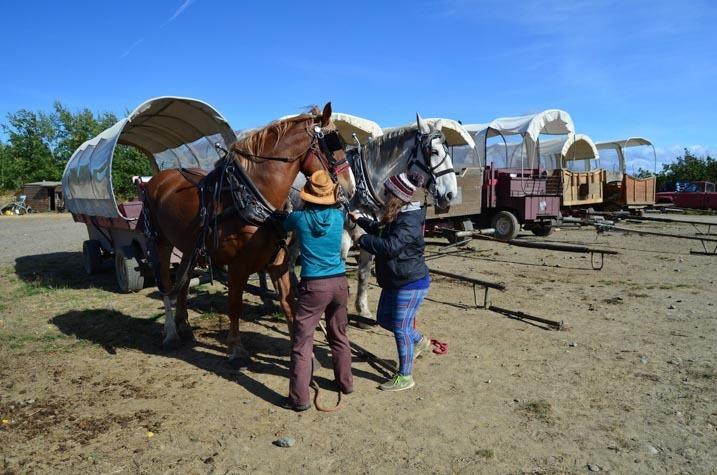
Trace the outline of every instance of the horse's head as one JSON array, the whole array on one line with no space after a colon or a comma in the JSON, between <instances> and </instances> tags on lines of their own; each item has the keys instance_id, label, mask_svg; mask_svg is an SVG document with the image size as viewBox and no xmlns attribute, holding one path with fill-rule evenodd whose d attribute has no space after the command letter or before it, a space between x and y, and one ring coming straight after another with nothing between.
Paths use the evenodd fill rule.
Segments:
<instances>
[{"instance_id":1,"label":"horse's head","mask_svg":"<svg viewBox=\"0 0 717 475\"><path fill-rule=\"evenodd\" d=\"M339 186L339 193L341 198L347 201L352 198L356 190L356 185L353 173L344 151L345 145L336 127L331 118L332 111L330 102L325 105L322 113L316 108L312 109L313 120L312 133L315 146L311 147L306 159L301 163L301 170L304 175L309 176L316 171L323 169L329 172L334 180Z\"/></svg>"},{"instance_id":2,"label":"horse's head","mask_svg":"<svg viewBox=\"0 0 717 475\"><path fill-rule=\"evenodd\" d=\"M451 157L446 146L446 140L442 131L428 124L417 113L417 132L414 157L409 164L409 170L415 168L424 175L426 189L432 194L435 204L441 208L447 208L452 200L458 193L457 181Z\"/></svg>"}]
</instances>

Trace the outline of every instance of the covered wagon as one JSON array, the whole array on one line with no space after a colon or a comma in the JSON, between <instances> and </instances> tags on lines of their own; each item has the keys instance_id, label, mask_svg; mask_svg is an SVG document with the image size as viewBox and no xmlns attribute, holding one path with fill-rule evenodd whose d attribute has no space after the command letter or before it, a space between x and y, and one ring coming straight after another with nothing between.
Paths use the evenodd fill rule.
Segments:
<instances>
[{"instance_id":1,"label":"covered wagon","mask_svg":"<svg viewBox=\"0 0 717 475\"><path fill-rule=\"evenodd\" d=\"M210 170L220 158L217 146L227 148L236 138L235 133L221 114L209 104L195 99L179 97L159 97L142 103L127 116L95 137L82 144L74 153L65 167L62 182L66 209L71 212L75 221L86 224L89 238L83 243L83 261L86 272L92 274L102 270L106 259L113 259L117 283L121 291L127 292L140 290L152 272L146 262L146 246L143 230L142 203L137 197L119 203L115 194L112 178L112 163L118 145L132 146L147 156L153 175L167 168L198 168ZM139 186L150 177L136 177Z\"/></svg>"},{"instance_id":2,"label":"covered wagon","mask_svg":"<svg viewBox=\"0 0 717 475\"><path fill-rule=\"evenodd\" d=\"M648 139L640 137L632 137L627 139L603 142L598 142L596 146L601 155L601 166L605 170L603 182L604 194L604 207L610 209L637 209L654 205L656 201L656 176L640 177L636 176L641 170L651 173L655 172L657 160L654 145ZM654 172L648 172L651 165Z\"/></svg>"},{"instance_id":3,"label":"covered wagon","mask_svg":"<svg viewBox=\"0 0 717 475\"><path fill-rule=\"evenodd\" d=\"M485 124L470 124L465 126L475 140L478 160L485 165L484 176L484 189L481 220L495 228L495 236L504 240L510 240L516 237L522 225L537 235L548 235L560 214L560 203L562 191L560 176L553 174L554 164L541 152L541 135L567 136L576 130L568 112L552 108L537 114L515 117L499 118Z\"/></svg>"}]
</instances>

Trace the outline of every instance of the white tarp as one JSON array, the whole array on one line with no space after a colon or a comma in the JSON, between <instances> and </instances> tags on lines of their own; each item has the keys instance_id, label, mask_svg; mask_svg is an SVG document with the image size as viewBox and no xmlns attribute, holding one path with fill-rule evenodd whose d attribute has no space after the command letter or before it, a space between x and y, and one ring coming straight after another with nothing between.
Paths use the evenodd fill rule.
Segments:
<instances>
[{"instance_id":1,"label":"white tarp","mask_svg":"<svg viewBox=\"0 0 717 475\"><path fill-rule=\"evenodd\" d=\"M516 147L508 143L508 164L502 166L513 167L535 167L538 162L538 146L540 134L555 135L563 135L572 134L576 131L573 122L569 114L565 111L557 109L550 109L536 114L514 117L499 118L485 124L468 124L464 127L471 133L477 145L476 149L482 163L491 163L491 151L487 149L487 141L489 137L518 135L522 138L521 145ZM493 150L496 155L502 154L504 162L506 155L506 148L504 144L501 150Z\"/></svg>"},{"instance_id":2,"label":"white tarp","mask_svg":"<svg viewBox=\"0 0 717 475\"><path fill-rule=\"evenodd\" d=\"M567 168L575 171L588 171L597 168L596 160L599 158L599 153L592 139L587 134L571 134L560 138L542 141L539 143L541 157L547 162L545 166L548 169Z\"/></svg>"},{"instance_id":3,"label":"white tarp","mask_svg":"<svg viewBox=\"0 0 717 475\"><path fill-rule=\"evenodd\" d=\"M467 146L471 148L475 148L475 142L470 134L463 125L453 119L441 118L430 118L421 120L442 131L446 139L446 145L450 147L457 146ZM417 123L413 121L401 126L383 128L384 132L400 129L417 129Z\"/></svg>"},{"instance_id":4,"label":"white tarp","mask_svg":"<svg viewBox=\"0 0 717 475\"><path fill-rule=\"evenodd\" d=\"M630 171L634 172L641 168L646 169L651 165L653 166L653 171L656 172L656 152L654 146L650 140L642 137L631 137L626 139L600 142L596 143L597 150L608 152L603 154L604 158L609 160L612 154L617 162L612 166L605 164L605 167L601 162L601 166L613 172L609 180L610 181L622 179L622 174ZM628 170L628 164L626 158L626 149L633 147L642 147L640 146L650 147L652 154L648 153L647 156L642 155L637 157L631 157L629 166L630 170Z\"/></svg>"},{"instance_id":5,"label":"white tarp","mask_svg":"<svg viewBox=\"0 0 717 475\"><path fill-rule=\"evenodd\" d=\"M360 117L345 113L335 112L332 115L332 119L345 143L350 146L355 144L352 134L356 134L358 139L362 145L373 139L383 135L383 130L376 122Z\"/></svg>"},{"instance_id":6,"label":"white tarp","mask_svg":"<svg viewBox=\"0 0 717 475\"><path fill-rule=\"evenodd\" d=\"M362 145L375 138L383 135L383 129L376 122L357 116L340 112L333 112L331 118L345 143L350 147L356 144L353 136L354 132ZM295 117L299 114L291 114L280 117L279 120ZM248 134L244 132L251 132L252 129L248 131L242 131L242 137Z\"/></svg>"},{"instance_id":7,"label":"white tarp","mask_svg":"<svg viewBox=\"0 0 717 475\"><path fill-rule=\"evenodd\" d=\"M466 128L456 120L445 118L426 118L422 120L434 127L441 130L446 138L446 145L451 148L451 158L455 168L463 168L467 167L478 166L479 162L476 153L476 144L473 138ZM387 128L383 131L405 128L417 128L415 120L403 126Z\"/></svg>"},{"instance_id":8,"label":"white tarp","mask_svg":"<svg viewBox=\"0 0 717 475\"><path fill-rule=\"evenodd\" d=\"M230 126L220 113L211 106L199 100L180 97L160 97L146 101L134 110L130 115L78 147L66 165L62 180L65 204L69 212L93 216L115 218L123 217L118 209L113 190L111 171L114 151L117 144L133 146L148 155L154 171L170 168L193 168L212 169L219 156L214 146L217 142L226 148L237 139Z\"/></svg>"},{"instance_id":9,"label":"white tarp","mask_svg":"<svg viewBox=\"0 0 717 475\"><path fill-rule=\"evenodd\" d=\"M473 138L463 125L455 120L446 118L426 118L428 119L423 119L434 127L440 129L444 135L448 146L467 146L473 150L475 147L475 142Z\"/></svg>"}]
</instances>

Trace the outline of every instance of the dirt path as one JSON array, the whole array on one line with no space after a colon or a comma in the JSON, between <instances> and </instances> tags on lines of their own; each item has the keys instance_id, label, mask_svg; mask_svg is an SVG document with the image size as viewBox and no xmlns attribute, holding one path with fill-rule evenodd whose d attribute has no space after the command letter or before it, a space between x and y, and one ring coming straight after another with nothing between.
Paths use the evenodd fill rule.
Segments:
<instances>
[{"instance_id":1,"label":"dirt path","mask_svg":"<svg viewBox=\"0 0 717 475\"><path fill-rule=\"evenodd\" d=\"M32 248L36 254L3 261L0 330L0 461L7 472L74 473L222 473L255 472L587 473L591 468L613 473L714 473L717 462L717 407L715 258L688 255L689 241L613 234L597 236L593 230L566 229L549 236L549 240L600 245L621 251L619 256L607 257L603 271L590 271L589 257L473 240L470 251L430 261L430 266L506 283L509 291L490 293L494 304L567 322L565 332L549 331L484 310L458 307L473 304L472 289L459 282L437 277L419 317L419 328L450 345L448 355L420 357L415 366L416 389L388 395L375 389L384 376L360 358L354 360L356 390L337 414L287 412L278 405L288 389L288 342L283 321L260 310L257 299L249 298L247 322L242 322L243 338L255 361L249 370L235 373L226 366L221 342L227 330L222 286L196 288L190 299L198 344L173 353L163 353L159 347L162 318L161 302L151 288L130 296L115 293L111 272L91 281L80 273L83 227L53 216L21 232L54 239ZM393 339L383 330L362 331L352 327L349 338L386 359L396 359ZM327 404L331 402L332 372L325 367L316 372ZM640 228L692 234L687 226L645 223ZM69 225L78 228L76 241L54 240L55 232ZM327 368L330 356L319 332L317 356ZM294 448L277 448L271 443L283 435L297 439ZM2 240L14 239L0 218ZM379 291L374 286L369 297L374 309Z\"/></svg>"},{"instance_id":2,"label":"dirt path","mask_svg":"<svg viewBox=\"0 0 717 475\"><path fill-rule=\"evenodd\" d=\"M0 265L12 264L19 257L23 256L44 254L61 251L81 250L83 240L87 239L87 232L84 226L73 221L72 216L68 213L41 213L18 216L0 216Z\"/></svg>"}]
</instances>

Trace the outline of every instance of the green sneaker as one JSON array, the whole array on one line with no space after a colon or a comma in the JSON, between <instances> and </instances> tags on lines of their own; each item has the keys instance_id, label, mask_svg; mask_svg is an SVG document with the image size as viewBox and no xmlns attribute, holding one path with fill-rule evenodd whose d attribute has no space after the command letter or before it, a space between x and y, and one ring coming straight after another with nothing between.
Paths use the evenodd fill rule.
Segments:
<instances>
[{"instance_id":1,"label":"green sneaker","mask_svg":"<svg viewBox=\"0 0 717 475\"><path fill-rule=\"evenodd\" d=\"M414 359L418 358L421 353L430 351L431 347L430 339L424 335L414 346Z\"/></svg>"},{"instance_id":2,"label":"green sneaker","mask_svg":"<svg viewBox=\"0 0 717 475\"><path fill-rule=\"evenodd\" d=\"M379 389L385 391L397 391L406 390L411 388L416 385L411 375L404 376L399 374L396 374L390 379L384 383L379 386Z\"/></svg>"}]
</instances>

